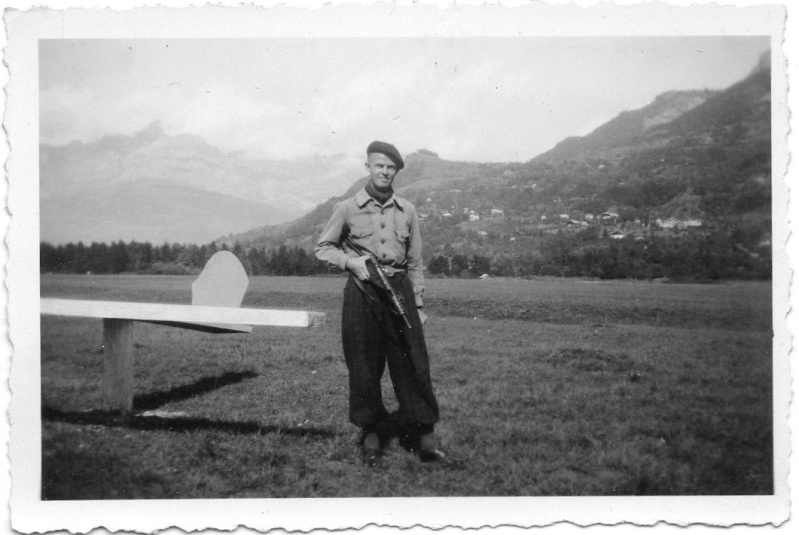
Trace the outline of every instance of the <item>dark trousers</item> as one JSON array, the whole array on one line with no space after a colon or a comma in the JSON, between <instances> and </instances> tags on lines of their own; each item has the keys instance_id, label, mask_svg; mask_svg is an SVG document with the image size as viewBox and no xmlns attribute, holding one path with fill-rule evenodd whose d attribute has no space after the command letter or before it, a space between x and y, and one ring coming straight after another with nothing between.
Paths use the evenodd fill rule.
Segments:
<instances>
[{"instance_id":1,"label":"dark trousers","mask_svg":"<svg viewBox=\"0 0 799 535\"><path fill-rule=\"evenodd\" d=\"M387 362L391 379L398 402L400 420L407 423L431 425L438 421L439 411L431 383L428 355L420 319L415 306L412 283L404 273L397 273L391 279L392 285L403 297L412 328L408 330L401 317L393 312L385 290L378 288L371 282L363 282L360 286L350 277L345 287L342 320L342 334L344 354L349 373L350 422L362 428L370 428L388 415L382 399L381 380Z\"/></svg>"}]
</instances>

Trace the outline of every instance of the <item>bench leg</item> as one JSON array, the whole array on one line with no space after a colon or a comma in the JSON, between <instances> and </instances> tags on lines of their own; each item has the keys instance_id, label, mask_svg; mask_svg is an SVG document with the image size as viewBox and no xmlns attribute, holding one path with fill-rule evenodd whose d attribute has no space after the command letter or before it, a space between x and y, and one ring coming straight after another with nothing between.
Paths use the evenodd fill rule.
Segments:
<instances>
[{"instance_id":1,"label":"bench leg","mask_svg":"<svg viewBox=\"0 0 799 535\"><path fill-rule=\"evenodd\" d=\"M133 320L103 319L104 368L103 395L106 407L112 410L130 411L133 407L133 365L134 361Z\"/></svg>"}]
</instances>

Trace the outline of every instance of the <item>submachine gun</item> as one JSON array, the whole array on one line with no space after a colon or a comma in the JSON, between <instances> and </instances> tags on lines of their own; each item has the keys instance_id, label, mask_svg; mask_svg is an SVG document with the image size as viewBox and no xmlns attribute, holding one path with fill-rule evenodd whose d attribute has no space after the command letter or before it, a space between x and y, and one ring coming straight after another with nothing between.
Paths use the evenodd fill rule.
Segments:
<instances>
[{"instance_id":1,"label":"submachine gun","mask_svg":"<svg viewBox=\"0 0 799 535\"><path fill-rule=\"evenodd\" d=\"M383 268L374 257L370 256L369 258L376 274L386 289L389 294L390 299L396 311L403 319L408 329L412 329L404 304L404 298L396 292L390 283L387 275Z\"/></svg>"}]
</instances>

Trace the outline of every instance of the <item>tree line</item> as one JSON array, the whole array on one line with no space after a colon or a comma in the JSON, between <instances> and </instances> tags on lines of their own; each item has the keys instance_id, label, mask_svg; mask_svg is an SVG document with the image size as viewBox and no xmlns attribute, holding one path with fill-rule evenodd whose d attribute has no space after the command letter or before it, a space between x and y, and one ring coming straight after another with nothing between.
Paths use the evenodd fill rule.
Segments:
<instances>
[{"instance_id":1,"label":"tree line","mask_svg":"<svg viewBox=\"0 0 799 535\"><path fill-rule=\"evenodd\" d=\"M182 275L199 274L212 255L221 250L229 250L240 260L248 275L313 275L326 274L330 271L326 264L300 247L288 247L284 245L270 249L254 247L246 248L239 243L232 245L211 243L206 245L186 244L170 244L154 245L148 242L130 242L118 241L110 244L103 243L55 245L45 242L40 243L40 270L44 273L113 274L126 273Z\"/></svg>"},{"instance_id":2,"label":"tree line","mask_svg":"<svg viewBox=\"0 0 799 535\"><path fill-rule=\"evenodd\" d=\"M595 277L607 279L650 279L665 278L687 280L753 279L768 280L771 276L771 247L746 248L739 244L750 240L726 232L699 233L676 237L649 236L646 240L629 236L620 240L611 239L593 230L579 232L557 232L534 240L520 239L515 250L486 248L475 245L467 252L450 251L424 257L427 273L433 276L468 278L483 275L514 277L545 276L576 277ZM165 244L158 246L148 243L118 241L109 245L103 243L54 245L44 242L40 244L40 268L43 273L78 273L115 274L122 273L187 275L199 273L212 255L221 250L229 250L239 258L248 275L320 275L339 272L299 246L246 247L236 242L231 248L224 244L193 245Z\"/></svg>"}]
</instances>

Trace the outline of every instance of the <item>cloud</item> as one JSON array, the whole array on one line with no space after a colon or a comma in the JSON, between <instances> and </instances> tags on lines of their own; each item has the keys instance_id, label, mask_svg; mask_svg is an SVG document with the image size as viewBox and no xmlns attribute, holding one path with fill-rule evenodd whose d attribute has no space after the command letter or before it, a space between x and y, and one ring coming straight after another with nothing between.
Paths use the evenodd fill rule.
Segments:
<instances>
[{"instance_id":1,"label":"cloud","mask_svg":"<svg viewBox=\"0 0 799 535\"><path fill-rule=\"evenodd\" d=\"M329 69L321 80L303 73L271 68L261 79L253 78L242 84L241 77L219 76L202 69L200 74L170 72L157 75L153 65L144 73L140 64L134 72L98 83L99 75L69 85L53 85L42 92L42 142L62 144L77 138L89 142L109 132L130 134L158 119L169 134L194 133L225 150L245 152L256 158L289 159L315 153L346 153L350 158L361 158L363 147L374 138L393 141L407 153L419 148L431 148L452 159L479 159L493 139L515 128L518 134L524 133L513 123L524 119L530 108L513 108L529 89L529 75L505 68L502 62L492 62L490 58L476 58L470 62L456 55L401 54L389 61L356 62L343 66L339 73ZM501 142L490 156L502 157ZM275 79L274 70L280 70L283 78Z\"/></svg>"},{"instance_id":2,"label":"cloud","mask_svg":"<svg viewBox=\"0 0 799 535\"><path fill-rule=\"evenodd\" d=\"M698 59L694 44L653 38L636 41L603 39L505 39L198 40L170 42L156 40L122 41L111 40L45 43L42 48L41 138L44 143L62 144L75 140L91 141L110 133L131 134L158 120L169 134L192 133L227 151L244 152L255 158L290 159L315 154L345 154L351 159L361 158L364 146L374 139L393 141L404 153L427 147L446 158L479 161L528 160L569 135L577 135L668 89L713 86L707 77L736 76L733 65L744 65L744 75L756 61L741 57L746 41L710 40L717 47L702 46L706 53ZM727 66L713 69L704 68L709 61Z\"/></svg>"}]
</instances>

